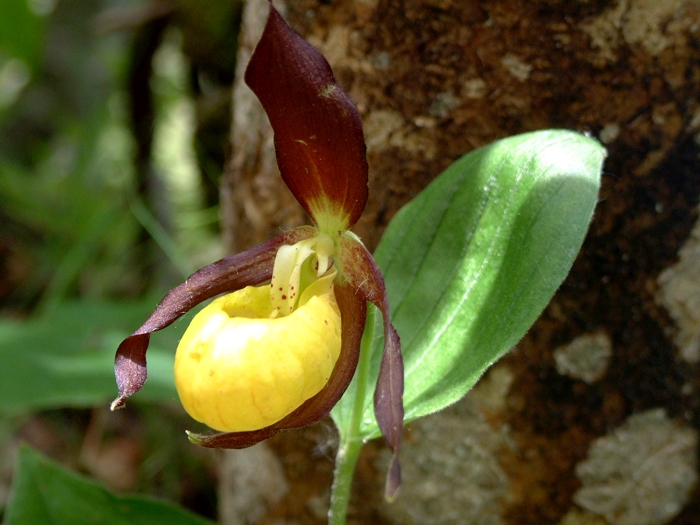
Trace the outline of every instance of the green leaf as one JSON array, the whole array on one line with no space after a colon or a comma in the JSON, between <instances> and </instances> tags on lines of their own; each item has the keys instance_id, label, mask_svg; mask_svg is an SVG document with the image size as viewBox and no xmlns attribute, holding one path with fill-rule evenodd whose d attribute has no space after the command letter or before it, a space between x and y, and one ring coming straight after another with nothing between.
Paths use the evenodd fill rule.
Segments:
<instances>
[{"instance_id":1,"label":"green leaf","mask_svg":"<svg viewBox=\"0 0 700 525\"><path fill-rule=\"evenodd\" d=\"M99 484L84 477L68 471L24 445L20 448L13 488L13 493L6 512L5 525L96 525L162 525L214 525L210 521L167 503L141 497L118 496L111 493Z\"/></svg>"},{"instance_id":2,"label":"green leaf","mask_svg":"<svg viewBox=\"0 0 700 525\"><path fill-rule=\"evenodd\" d=\"M44 20L30 11L28 0L3 0L1 6L2 15L0 19L0 53L23 60L34 70L38 62L43 41L44 25Z\"/></svg>"},{"instance_id":3,"label":"green leaf","mask_svg":"<svg viewBox=\"0 0 700 525\"><path fill-rule=\"evenodd\" d=\"M405 396L406 422L442 409L464 396L486 369L520 340L542 311L568 273L585 236L597 199L605 150L596 141L571 131L547 130L507 138L467 154L452 165L394 217L374 255L384 274L394 324L401 338L405 363ZM332 414L342 434L352 433L352 413L362 404L359 434L363 439L379 435L373 412L371 393L376 382L383 342L381 315L375 315L374 338L362 347L372 353L365 393L356 391L357 376Z\"/></svg>"},{"instance_id":4,"label":"green leaf","mask_svg":"<svg viewBox=\"0 0 700 525\"><path fill-rule=\"evenodd\" d=\"M117 303L90 301L65 303L37 318L22 322L16 321L0 320L0 370L8 371L0 382L0 412L11 413L67 406L83 407L109 403L118 394L113 369L115 352L120 342L146 318L157 302L155 299L133 303ZM149 378L143 390L135 400L150 401L177 401L173 373L174 354L178 339L187 326L188 320L180 319L172 329L156 335L148 353Z\"/></svg>"}]
</instances>

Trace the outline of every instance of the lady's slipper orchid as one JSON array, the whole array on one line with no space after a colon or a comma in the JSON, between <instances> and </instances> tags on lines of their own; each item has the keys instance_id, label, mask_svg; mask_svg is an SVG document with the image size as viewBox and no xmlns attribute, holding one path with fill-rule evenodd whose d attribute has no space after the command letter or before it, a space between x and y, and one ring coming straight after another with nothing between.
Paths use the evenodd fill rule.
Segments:
<instances>
[{"instance_id":1,"label":"lady's slipper orchid","mask_svg":"<svg viewBox=\"0 0 700 525\"><path fill-rule=\"evenodd\" d=\"M387 481L387 496L393 496L400 483L398 456L403 420L403 368L399 338L389 318L389 309L383 278L370 253L349 229L357 222L367 201L367 163L361 121L356 108L336 83L328 63L319 52L294 32L271 5L268 22L247 68L245 80L260 100L272 125L277 158L282 178L316 225L292 230L246 252L223 259L203 268L168 293L145 323L119 345L114 366L120 395L112 404L112 409L123 406L126 398L138 391L146 381L146 354L150 333L165 328L197 304L225 292L194 318L178 347L175 365L176 385L183 406L192 417L223 433L210 435L187 434L196 445L219 448L246 448L283 430L309 425L326 416L348 387L357 366L369 300L381 310L384 319L385 346L374 398L375 412L379 427L394 455Z\"/></svg>"}]
</instances>

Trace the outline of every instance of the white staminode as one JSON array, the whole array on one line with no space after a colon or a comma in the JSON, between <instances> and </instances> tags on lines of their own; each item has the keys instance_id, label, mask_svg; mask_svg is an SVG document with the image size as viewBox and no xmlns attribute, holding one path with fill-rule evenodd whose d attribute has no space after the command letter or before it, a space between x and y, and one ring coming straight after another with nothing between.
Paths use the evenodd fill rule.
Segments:
<instances>
[{"instance_id":1,"label":"white staminode","mask_svg":"<svg viewBox=\"0 0 700 525\"><path fill-rule=\"evenodd\" d=\"M273 309L271 318L289 315L300 303L301 294L314 282L319 281L328 287L332 285L333 279L322 278L332 265L332 257L334 253L334 242L330 235L321 232L315 236L292 245L284 245L278 250L275 260L270 289L270 298Z\"/></svg>"}]
</instances>

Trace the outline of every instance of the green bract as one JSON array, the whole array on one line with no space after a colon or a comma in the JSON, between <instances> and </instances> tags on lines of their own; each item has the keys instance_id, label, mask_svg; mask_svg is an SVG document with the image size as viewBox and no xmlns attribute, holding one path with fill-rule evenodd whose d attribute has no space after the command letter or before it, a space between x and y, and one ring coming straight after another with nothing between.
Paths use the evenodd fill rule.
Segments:
<instances>
[{"instance_id":1,"label":"green bract","mask_svg":"<svg viewBox=\"0 0 700 525\"><path fill-rule=\"evenodd\" d=\"M374 254L386 281L393 322L402 339L405 368L404 400L407 421L439 410L457 401L469 390L488 367L517 343L543 310L568 273L582 243L596 204L605 150L599 143L578 133L562 130L547 130L510 137L467 154L453 164L393 218ZM372 384L381 357L382 335L377 319L373 337L364 337L362 352L371 353L366 380L357 377L331 413L342 434L370 438L379 435L372 411L370 396L357 390L358 378L362 384ZM352 414L358 411L363 415L353 423Z\"/></svg>"}]
</instances>

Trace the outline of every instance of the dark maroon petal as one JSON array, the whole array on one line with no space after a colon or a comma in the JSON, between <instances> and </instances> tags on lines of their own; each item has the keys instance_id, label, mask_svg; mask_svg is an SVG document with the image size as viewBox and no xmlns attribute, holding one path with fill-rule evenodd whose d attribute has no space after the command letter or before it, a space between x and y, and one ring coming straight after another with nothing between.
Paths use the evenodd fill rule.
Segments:
<instances>
[{"instance_id":1,"label":"dark maroon petal","mask_svg":"<svg viewBox=\"0 0 700 525\"><path fill-rule=\"evenodd\" d=\"M404 415L403 402L403 390L404 384L403 361L399 336L390 321L388 315L384 314L385 346L374 396L375 413L381 431L394 454L391 463L386 481L385 496L390 501L394 499L401 483L400 468L398 454L401 441Z\"/></svg>"},{"instance_id":2,"label":"dark maroon petal","mask_svg":"<svg viewBox=\"0 0 700 525\"><path fill-rule=\"evenodd\" d=\"M120 344L115 357L115 372L119 394L111 406L112 410L124 406L125 399L141 389L147 377L146 362L146 353L151 333L165 328L198 304L219 294L240 289L246 286L259 284L271 278L275 255L279 247L285 244L292 244L315 235L315 229L308 227L302 227L283 234L249 251L222 259L197 271L182 284L172 290L166 295L143 325Z\"/></svg>"},{"instance_id":3,"label":"dark maroon petal","mask_svg":"<svg viewBox=\"0 0 700 525\"><path fill-rule=\"evenodd\" d=\"M388 300L382 274L374 259L361 242L348 233L341 238L340 260L344 277L351 286L355 287L360 295L377 306L382 312L384 324L385 343L374 398L375 415L381 432L392 451L393 456L386 483L385 494L388 500L393 500L401 482L398 456L402 435L404 414L403 401L404 375L400 339L390 319Z\"/></svg>"},{"instance_id":4,"label":"dark maroon petal","mask_svg":"<svg viewBox=\"0 0 700 525\"><path fill-rule=\"evenodd\" d=\"M327 385L317 394L308 400L292 413L273 425L256 431L215 434L211 435L189 434L190 441L198 445L211 448L245 448L264 440L281 431L306 426L316 422L326 416L342 396L351 381L357 366L361 340L365 325L367 307L365 299L356 293L352 287L346 284L335 286L335 295L341 314L341 336L342 344L339 357Z\"/></svg>"},{"instance_id":5,"label":"dark maroon petal","mask_svg":"<svg viewBox=\"0 0 700 525\"><path fill-rule=\"evenodd\" d=\"M366 204L368 192L368 171L365 145L359 113L351 101L336 83L329 64L319 52L292 30L272 6L263 35L253 54L245 74L245 80L260 100L270 120L273 130L278 163L283 179L301 205L323 230L323 223L329 215L335 217L340 230L348 229L357 222Z\"/></svg>"}]
</instances>

